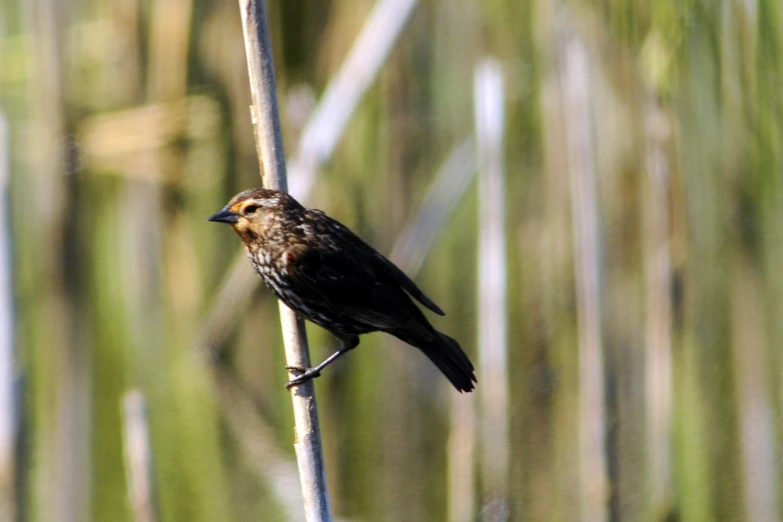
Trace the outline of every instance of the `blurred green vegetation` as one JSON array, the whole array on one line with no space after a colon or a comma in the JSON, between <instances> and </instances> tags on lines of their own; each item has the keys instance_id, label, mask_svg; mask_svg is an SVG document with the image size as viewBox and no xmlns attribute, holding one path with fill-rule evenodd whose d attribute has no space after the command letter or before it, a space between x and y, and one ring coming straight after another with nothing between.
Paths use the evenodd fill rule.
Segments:
<instances>
[{"instance_id":1,"label":"blurred green vegetation","mask_svg":"<svg viewBox=\"0 0 783 522\"><path fill-rule=\"evenodd\" d=\"M605 385L607 512L614 520L750 521L780 520L783 422L783 276L778 266L783 258L783 5L779 0L425 1L418 3L388 61L359 106L330 161L321 169L309 205L324 209L386 254L418 209L441 161L473 131L473 66L491 54L502 62L507 86L505 152L509 315L510 520L555 521L584 519L579 469L580 339L566 139L573 115L563 108L563 47L575 39L588 51L589 113L598 198L601 320ZM0 492L0 514L10 500L19 520L131 521L123 441L122 397L129 389L142 389L148 404L157 504L161 521L294 520L276 463L294 473L291 411L275 301L261 288L233 319L227 337L205 351L200 337L239 245L233 233L203 221L237 191L259 184L240 19L236 0L14 0L0 3L0 112L10 123L10 204L21 437L14 486ZM316 380L333 511L348 520L446 520L450 495L447 474L454 404L461 400L420 354L376 333L363 339L361 348ZM288 0L268 3L287 151L294 152L309 106L339 67L372 7L368 0ZM477 211L474 183L448 220L415 279L449 314L435 323L475 355ZM319 361L336 345L329 335L309 325L312 356ZM672 377L655 388L658 356ZM475 512L453 520L475 520L483 505L479 497Z\"/></svg>"}]
</instances>

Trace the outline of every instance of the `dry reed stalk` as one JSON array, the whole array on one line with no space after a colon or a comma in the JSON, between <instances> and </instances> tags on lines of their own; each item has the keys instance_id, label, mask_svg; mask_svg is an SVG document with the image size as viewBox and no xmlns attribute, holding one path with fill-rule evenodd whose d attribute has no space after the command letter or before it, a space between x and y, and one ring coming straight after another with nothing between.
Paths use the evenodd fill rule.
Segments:
<instances>
[{"instance_id":1,"label":"dry reed stalk","mask_svg":"<svg viewBox=\"0 0 783 522\"><path fill-rule=\"evenodd\" d=\"M128 496L134 522L154 522L158 519L155 500L153 456L151 450L145 399L143 394L138 390L130 390L123 396L122 401L124 452L128 489Z\"/></svg>"},{"instance_id":2,"label":"dry reed stalk","mask_svg":"<svg viewBox=\"0 0 783 522\"><path fill-rule=\"evenodd\" d=\"M77 305L71 292L69 266L64 260L63 247L68 239L74 215L70 208L71 189L67 180L73 173L73 151L68 142L69 123L66 108L68 100L64 52L70 20L68 15L71 1L37 0L23 3L31 35L31 68L37 80L29 93L35 120L35 162L24 181L27 193L36 195L28 200L26 210L36 215L34 230L23 228L21 234L35 234L38 240L32 255L36 279L30 290L34 298L37 324L46 325L46 339L42 336L31 343L37 401L31 436L34 441L31 478L36 501L31 518L54 521L88 520L90 507L90 485L91 455L88 437L82 436L81 428L91 423L90 371L91 357L87 346L77 341Z\"/></svg>"},{"instance_id":3,"label":"dry reed stalk","mask_svg":"<svg viewBox=\"0 0 783 522\"><path fill-rule=\"evenodd\" d=\"M418 0L378 0L344 62L334 77L330 80L320 101L303 130L295 154L290 163L291 193L300 200L307 200L314 183L316 169L331 156L336 145L364 94L374 80L397 40Z\"/></svg>"},{"instance_id":4,"label":"dry reed stalk","mask_svg":"<svg viewBox=\"0 0 783 522\"><path fill-rule=\"evenodd\" d=\"M502 67L496 59L486 58L476 66L474 77L474 103L476 134L477 162L479 170L478 277L478 379L481 384L478 389L480 404L481 465L483 496L482 520L495 522L508 519L508 389L507 331L508 327L507 272L505 226L503 150L505 119L505 99Z\"/></svg>"},{"instance_id":5,"label":"dry reed stalk","mask_svg":"<svg viewBox=\"0 0 783 522\"><path fill-rule=\"evenodd\" d=\"M779 504L777 483L778 467L776 453L775 414L770 392L768 356L766 347L770 345L765 338L762 307L763 299L759 291L759 279L747 255L736 255L736 267L731 286L732 356L739 427L745 515L747 520L760 521L779 520Z\"/></svg>"},{"instance_id":6,"label":"dry reed stalk","mask_svg":"<svg viewBox=\"0 0 783 522\"><path fill-rule=\"evenodd\" d=\"M645 344L645 371L647 430L647 460L651 510L657 520L668 512L671 506L671 477L672 369L672 307L670 290L672 273L669 233L669 197L670 169L665 147L670 132L669 124L660 108L651 100L647 110L647 148L646 152L647 188L644 192L644 220L646 305Z\"/></svg>"},{"instance_id":7,"label":"dry reed stalk","mask_svg":"<svg viewBox=\"0 0 783 522\"><path fill-rule=\"evenodd\" d=\"M279 117L272 54L263 0L239 0L241 12L253 106L252 111L257 150L262 170L263 183L265 187L283 191L287 191L286 168ZM327 488L314 385L311 380L303 384L292 387L291 392L295 422L295 448L298 464L306 517L308 521L332 521ZM310 367L310 362L306 334L303 320L284 304L279 302L287 364L296 367Z\"/></svg>"},{"instance_id":8,"label":"dry reed stalk","mask_svg":"<svg viewBox=\"0 0 783 522\"><path fill-rule=\"evenodd\" d=\"M596 186L593 127L590 112L591 108L589 62L588 52L583 42L576 37L570 37L560 49L561 91L564 101L566 148L571 195L574 259L576 278L577 310L579 349L579 417L580 499L582 519L587 522L607 521L607 459L605 449L605 393L601 314L599 213Z\"/></svg>"},{"instance_id":9,"label":"dry reed stalk","mask_svg":"<svg viewBox=\"0 0 783 522\"><path fill-rule=\"evenodd\" d=\"M0 520L14 520L16 510L15 503L15 478L16 464L14 454L17 424L15 386L13 335L14 312L11 269L10 265L11 255L9 249L11 241L8 219L8 190L10 163L10 141L9 126L4 114L0 112Z\"/></svg>"},{"instance_id":10,"label":"dry reed stalk","mask_svg":"<svg viewBox=\"0 0 783 522\"><path fill-rule=\"evenodd\" d=\"M435 180L430 186L417 214L401 232L392 249L389 258L412 278L419 271L431 244L453 211L475 175L476 161L473 147L472 138L468 138L453 149L436 174Z\"/></svg>"}]
</instances>

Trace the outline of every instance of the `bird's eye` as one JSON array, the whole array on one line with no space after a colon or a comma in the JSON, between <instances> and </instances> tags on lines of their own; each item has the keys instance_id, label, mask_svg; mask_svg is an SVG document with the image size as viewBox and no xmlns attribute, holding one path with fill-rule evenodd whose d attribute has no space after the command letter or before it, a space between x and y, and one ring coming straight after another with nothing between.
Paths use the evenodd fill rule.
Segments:
<instances>
[{"instance_id":1,"label":"bird's eye","mask_svg":"<svg viewBox=\"0 0 783 522\"><path fill-rule=\"evenodd\" d=\"M255 213L259 208L259 205L255 205L251 204L251 205L246 206L243 211L243 214L248 215Z\"/></svg>"}]
</instances>

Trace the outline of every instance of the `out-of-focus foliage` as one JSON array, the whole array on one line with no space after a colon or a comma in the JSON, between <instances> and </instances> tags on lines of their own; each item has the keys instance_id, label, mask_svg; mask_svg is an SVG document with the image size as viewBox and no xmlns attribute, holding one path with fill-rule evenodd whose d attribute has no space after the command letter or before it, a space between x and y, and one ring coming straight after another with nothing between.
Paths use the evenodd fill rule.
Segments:
<instances>
[{"instance_id":1,"label":"out-of-focus foliage","mask_svg":"<svg viewBox=\"0 0 783 522\"><path fill-rule=\"evenodd\" d=\"M509 320L509 473L506 496L509 520L587 520L596 495L606 517L630 521L771 521L780 519L783 376L783 185L783 5L779 0L421 1L330 160L321 169L309 205L324 209L386 254L418 210L439 166L451 150L473 134L473 69L486 54L499 58L505 76L505 150ZM147 400L157 510L162 521L290 520L296 518L292 418L275 302L269 292L258 290L216 341L203 338L239 244L229 229L203 221L235 192L259 184L240 19L236 0L14 0L0 3L0 113L10 124L8 161L14 292L19 434L15 481L0 480L0 517L15 511L20 520L130 521L121 402L126 391L140 388ZM480 483L471 483L475 513L450 513L456 464L480 470L481 413L453 420L473 398L456 394L420 354L376 333L317 381L330 491L335 514L350 520L475 520L485 504ZM374 4L368 0L268 1L286 149L293 153L310 111L344 58ZM458 339L476 362L476 186L471 185L444 226L415 279L449 315L432 321ZM592 427L585 403L585 317L597 317L602 368L598 425L605 460L587 461L582 441ZM596 304L582 299L580 273L582 215L596 216L597 233L589 245L599 262ZM581 208L574 171L594 174L592 207ZM314 360L336 347L328 334L308 327ZM575 48L587 82L575 88L569 66ZM571 145L581 135L587 152L576 166ZM608 488L593 491L590 477L606 477ZM581 116L569 102L584 94Z\"/></svg>"}]
</instances>

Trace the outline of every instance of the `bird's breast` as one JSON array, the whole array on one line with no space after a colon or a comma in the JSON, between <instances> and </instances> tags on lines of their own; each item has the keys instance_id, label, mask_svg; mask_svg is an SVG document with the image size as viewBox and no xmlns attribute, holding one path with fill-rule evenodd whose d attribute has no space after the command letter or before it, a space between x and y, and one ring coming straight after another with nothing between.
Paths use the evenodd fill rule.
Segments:
<instances>
[{"instance_id":1,"label":"bird's breast","mask_svg":"<svg viewBox=\"0 0 783 522\"><path fill-rule=\"evenodd\" d=\"M268 288L282 301L290 308L294 310L312 322L334 333L343 334L363 334L374 330L373 328L346 319L327 302L313 297L310 293L299 287L290 277L285 263L284 254L276 257L266 249L259 249L255 251L248 250L248 256L254 269Z\"/></svg>"}]
</instances>

